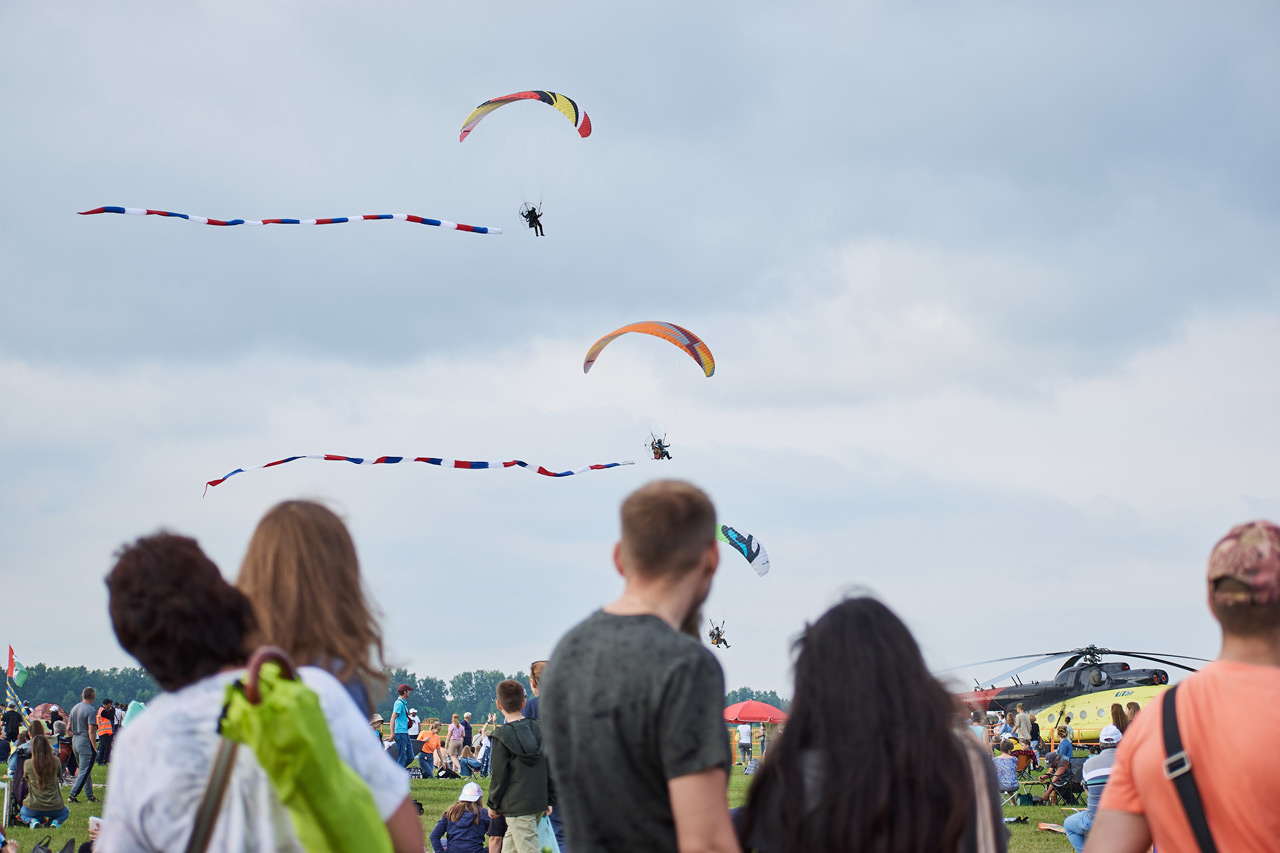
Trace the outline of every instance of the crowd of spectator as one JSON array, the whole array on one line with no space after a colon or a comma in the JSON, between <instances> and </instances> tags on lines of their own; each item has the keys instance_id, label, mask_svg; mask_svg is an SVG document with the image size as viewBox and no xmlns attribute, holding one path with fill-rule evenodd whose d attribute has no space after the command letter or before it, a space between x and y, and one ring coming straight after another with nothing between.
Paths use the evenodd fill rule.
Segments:
<instances>
[{"instance_id":1,"label":"crowd of spectator","mask_svg":"<svg viewBox=\"0 0 1280 853\"><path fill-rule=\"evenodd\" d=\"M199 838L202 851L304 850L296 793L282 800L268 760L252 748L238 750L219 734L228 695L257 677L245 671L254 648L276 645L291 661L328 727L313 759L348 769L344 781L374 816L372 850L539 853L552 835L561 851L823 851L888 850L1004 851L1008 845L1001 800L1038 780L1044 803L1082 803L1061 827L1076 851L1202 850L1208 832L1222 851L1268 849L1280 828L1269 798L1278 791L1264 751L1251 747L1258 720L1280 701L1280 528L1262 521L1232 529L1209 559L1209 601L1224 636L1222 655L1176 688L1155 698L1143 713L1116 703L1092 756L1080 756L1069 716L1047 733L1023 705L991 722L980 712L960 721L953 695L929 672L910 630L888 607L870 596L848 597L807 627L795 643L795 689L787 729L757 762L749 725L736 732L737 760L755 772L744 806L731 812L724 796L735 757L725 736L723 672L697 633L719 563L712 502L690 483L660 480L626 498L613 563L624 584L619 596L568 630L547 661L533 662L529 689L514 679L497 684L496 713L474 728L469 714L420 720L409 685L400 685L389 722L371 709L370 686L383 667L381 631L365 600L354 543L341 519L317 503L290 500L268 511L255 531L235 585L227 582L194 540L169 533L149 535L121 548L106 581L115 636L165 691L126 726L119 710L86 687L79 704L43 725L10 702L1 721L11 776L25 781L21 820L57 827L79 796L95 800L91 768L107 763L109 791L95 851L178 850ZM472 777L426 838L409 790L410 769L419 777ZM850 719L864 732L905 732L900 736L850 737Z\"/></svg>"}]
</instances>

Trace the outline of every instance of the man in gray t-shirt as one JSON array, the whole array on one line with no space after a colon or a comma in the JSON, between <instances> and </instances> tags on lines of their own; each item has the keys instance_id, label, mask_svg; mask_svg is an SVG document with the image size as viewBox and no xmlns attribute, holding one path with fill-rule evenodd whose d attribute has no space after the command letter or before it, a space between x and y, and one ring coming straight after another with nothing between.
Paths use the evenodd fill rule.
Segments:
<instances>
[{"instance_id":1,"label":"man in gray t-shirt","mask_svg":"<svg viewBox=\"0 0 1280 853\"><path fill-rule=\"evenodd\" d=\"M738 851L724 795L732 759L723 721L724 680L719 664L697 638L701 605L709 592L719 556L714 537L714 508L703 493L685 482L661 481L647 485L626 499L622 508L622 540L615 549L615 565L627 582L623 595L570 630L555 648L541 683L540 711L559 802L563 802L568 846L573 853L678 851L680 844L707 851Z\"/></svg>"},{"instance_id":2,"label":"man in gray t-shirt","mask_svg":"<svg viewBox=\"0 0 1280 853\"><path fill-rule=\"evenodd\" d=\"M76 797L83 789L89 802L95 802L91 776L91 772L96 756L97 736L96 709L93 704L96 696L93 687L86 687L82 692L82 702L73 707L69 713L68 727L72 740L72 747L76 753L79 764L78 773L69 795L69 802L77 802Z\"/></svg>"}]
</instances>

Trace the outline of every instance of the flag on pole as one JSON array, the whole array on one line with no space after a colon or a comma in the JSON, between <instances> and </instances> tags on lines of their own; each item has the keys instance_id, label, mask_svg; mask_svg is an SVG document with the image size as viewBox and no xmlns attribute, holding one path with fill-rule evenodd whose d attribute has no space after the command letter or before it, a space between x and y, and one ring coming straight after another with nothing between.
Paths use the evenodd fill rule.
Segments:
<instances>
[{"instance_id":1,"label":"flag on pole","mask_svg":"<svg viewBox=\"0 0 1280 853\"><path fill-rule=\"evenodd\" d=\"M8 679L12 679L17 687L22 687L29 676L27 670L16 658L12 646L9 646L9 653L6 674Z\"/></svg>"},{"instance_id":2,"label":"flag on pole","mask_svg":"<svg viewBox=\"0 0 1280 853\"><path fill-rule=\"evenodd\" d=\"M6 679L7 696L9 701L13 701L19 713L23 714L25 720L27 715L23 712L23 707L22 702L16 691L14 686L11 680Z\"/></svg>"}]
</instances>

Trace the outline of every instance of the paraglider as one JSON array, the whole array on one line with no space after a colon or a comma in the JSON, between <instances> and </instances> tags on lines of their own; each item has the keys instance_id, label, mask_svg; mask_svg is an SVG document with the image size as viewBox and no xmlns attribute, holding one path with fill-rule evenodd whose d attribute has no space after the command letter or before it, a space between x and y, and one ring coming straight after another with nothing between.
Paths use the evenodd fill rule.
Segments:
<instances>
[{"instance_id":1,"label":"paraglider","mask_svg":"<svg viewBox=\"0 0 1280 853\"><path fill-rule=\"evenodd\" d=\"M503 110L503 115L490 121L478 135L480 142L468 144L467 150L495 167L492 171L504 173L514 186L524 204L520 213L526 224L538 236L544 236L541 220L544 190L554 184L571 147L577 144L571 132L557 116L539 107ZM590 137L592 130L591 120L573 99L559 93L543 90L527 90L491 99L482 103L468 115L461 128L459 142L466 141L486 117L503 107L521 102L547 105L569 121L580 139Z\"/></svg>"},{"instance_id":2,"label":"paraglider","mask_svg":"<svg viewBox=\"0 0 1280 853\"><path fill-rule=\"evenodd\" d=\"M521 215L525 220L528 227L534 230L536 236L545 236L540 218L542 208L527 204L522 207Z\"/></svg>"},{"instance_id":3,"label":"paraglider","mask_svg":"<svg viewBox=\"0 0 1280 853\"><path fill-rule=\"evenodd\" d=\"M540 101L561 112L576 128L580 137L585 138L591 135L592 129L591 121L585 112L581 111L573 100L558 93L542 90L531 90L511 94L488 100L476 107L465 120L460 133L459 142L463 142L480 122L485 117L502 106L522 100Z\"/></svg>"},{"instance_id":4,"label":"paraglider","mask_svg":"<svg viewBox=\"0 0 1280 853\"><path fill-rule=\"evenodd\" d=\"M722 645L726 649L732 648L725 638L723 629L724 623L723 619L718 627L713 620L709 620L712 626L708 634L709 639L712 645L717 648Z\"/></svg>"},{"instance_id":5,"label":"paraglider","mask_svg":"<svg viewBox=\"0 0 1280 853\"><path fill-rule=\"evenodd\" d=\"M637 333L655 336L685 350L689 355L703 370L706 377L711 377L715 371L715 360L709 348L695 333L671 323L656 321L644 321L624 326L597 340L590 348L584 360L583 368L584 374L590 371L592 366L608 344L622 335L630 333Z\"/></svg>"},{"instance_id":6,"label":"paraglider","mask_svg":"<svg viewBox=\"0 0 1280 853\"><path fill-rule=\"evenodd\" d=\"M716 539L729 545L739 552L761 578L768 573L770 566L768 554L760 543L751 534L744 534L727 525L718 525L715 535Z\"/></svg>"},{"instance_id":7,"label":"paraglider","mask_svg":"<svg viewBox=\"0 0 1280 853\"><path fill-rule=\"evenodd\" d=\"M361 221L389 220L404 221L454 230L483 234L502 234L502 228L469 225L408 214L382 214L310 219L275 218L258 220L242 219L222 220L155 209L145 209L114 206L105 206L90 210L82 211L78 215L91 215L107 213L131 215L143 215L179 218L198 224L229 227L235 226L292 225L325 225Z\"/></svg>"},{"instance_id":8,"label":"paraglider","mask_svg":"<svg viewBox=\"0 0 1280 853\"><path fill-rule=\"evenodd\" d=\"M651 441L649 446L655 461L664 460L671 460L672 458L669 452L670 445L665 442L665 433L663 438L659 439L651 434Z\"/></svg>"}]
</instances>

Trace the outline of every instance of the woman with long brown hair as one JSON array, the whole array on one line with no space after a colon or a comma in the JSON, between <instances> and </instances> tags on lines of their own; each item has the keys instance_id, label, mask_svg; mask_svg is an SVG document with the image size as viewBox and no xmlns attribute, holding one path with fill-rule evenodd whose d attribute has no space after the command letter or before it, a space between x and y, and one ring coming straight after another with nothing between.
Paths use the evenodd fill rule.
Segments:
<instances>
[{"instance_id":1,"label":"woman with long brown hair","mask_svg":"<svg viewBox=\"0 0 1280 853\"><path fill-rule=\"evenodd\" d=\"M28 728L31 745L31 757L25 765L24 774L29 786L29 792L20 811L21 820L32 828L36 828L46 819L50 827L56 828L69 817L69 811L64 802L61 790L61 764L53 752L41 720L31 720Z\"/></svg>"},{"instance_id":2,"label":"woman with long brown hair","mask_svg":"<svg viewBox=\"0 0 1280 853\"><path fill-rule=\"evenodd\" d=\"M382 633L364 592L355 548L345 524L335 513L317 502L292 499L276 505L264 515L253 534L236 583L253 604L258 626L250 641L253 646L274 645L284 649L297 664L315 665L332 673L344 685L366 719L373 711L369 687L384 683Z\"/></svg>"},{"instance_id":3,"label":"woman with long brown hair","mask_svg":"<svg viewBox=\"0 0 1280 853\"><path fill-rule=\"evenodd\" d=\"M1110 709L1112 724L1115 727L1123 734L1126 730L1130 722L1130 720L1123 706L1118 703L1113 703Z\"/></svg>"},{"instance_id":4,"label":"woman with long brown hair","mask_svg":"<svg viewBox=\"0 0 1280 853\"><path fill-rule=\"evenodd\" d=\"M785 733L777 737L750 791L738 826L743 849L760 853L887 851L927 851L977 853L1004 852L1006 840L989 752L955 725L955 698L931 675L909 630L894 613L877 600L861 596L837 604L804 632L796 644L795 692Z\"/></svg>"}]
</instances>

